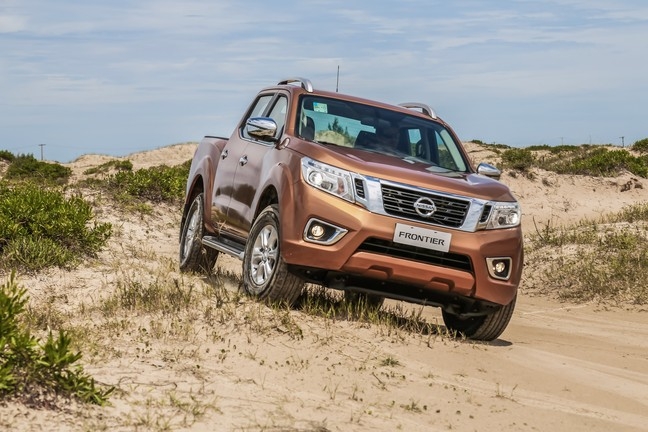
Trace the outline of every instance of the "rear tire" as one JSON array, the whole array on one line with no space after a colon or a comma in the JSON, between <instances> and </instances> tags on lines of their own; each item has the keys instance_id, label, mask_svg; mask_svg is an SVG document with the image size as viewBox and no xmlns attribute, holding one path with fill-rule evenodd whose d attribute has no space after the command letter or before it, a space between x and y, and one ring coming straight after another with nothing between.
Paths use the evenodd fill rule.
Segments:
<instances>
[{"instance_id":1,"label":"rear tire","mask_svg":"<svg viewBox=\"0 0 648 432\"><path fill-rule=\"evenodd\" d=\"M214 266L219 252L210 248L205 248L202 244L202 239L205 233L203 214L204 216L204 203L203 194L199 193L193 200L183 224L181 230L179 250L179 267L182 272L196 272L209 273Z\"/></svg>"},{"instance_id":2,"label":"rear tire","mask_svg":"<svg viewBox=\"0 0 648 432\"><path fill-rule=\"evenodd\" d=\"M294 305L301 293L305 282L288 271L288 267L281 255L281 239L278 207L274 204L265 208L256 218L250 231L243 260L243 282L245 291L252 296L270 303L282 303L290 306Z\"/></svg>"},{"instance_id":3,"label":"rear tire","mask_svg":"<svg viewBox=\"0 0 648 432\"><path fill-rule=\"evenodd\" d=\"M475 317L465 317L447 312L443 309L442 314L445 325L450 330L456 331L463 334L470 339L488 341L496 340L503 332L506 328L512 316L516 302L516 296L514 299L507 305L488 315Z\"/></svg>"}]
</instances>

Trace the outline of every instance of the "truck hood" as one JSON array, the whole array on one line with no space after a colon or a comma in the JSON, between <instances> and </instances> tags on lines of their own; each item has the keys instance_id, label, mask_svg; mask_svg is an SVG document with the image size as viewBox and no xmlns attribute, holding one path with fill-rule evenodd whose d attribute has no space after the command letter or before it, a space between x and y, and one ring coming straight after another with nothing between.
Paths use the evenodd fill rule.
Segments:
<instances>
[{"instance_id":1,"label":"truck hood","mask_svg":"<svg viewBox=\"0 0 648 432\"><path fill-rule=\"evenodd\" d=\"M509 188L499 181L474 173L466 173L450 171L412 158L401 158L358 149L332 145L320 145L304 142L305 146L299 145L289 147L306 156L327 164L363 175L415 186L464 196L496 201L516 201Z\"/></svg>"}]
</instances>

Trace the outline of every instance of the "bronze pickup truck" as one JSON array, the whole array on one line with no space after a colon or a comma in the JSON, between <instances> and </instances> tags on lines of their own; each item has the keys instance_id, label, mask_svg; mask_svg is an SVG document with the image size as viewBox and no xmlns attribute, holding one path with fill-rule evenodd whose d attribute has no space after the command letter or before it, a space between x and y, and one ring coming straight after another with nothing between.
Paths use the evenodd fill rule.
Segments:
<instances>
[{"instance_id":1,"label":"bronze pickup truck","mask_svg":"<svg viewBox=\"0 0 648 432\"><path fill-rule=\"evenodd\" d=\"M427 104L407 103L396 106L333 92L315 90L308 79L292 78L262 90L253 101L229 139L206 136L195 151L188 179L180 233L180 269L184 271L210 271L221 252L242 259L243 286L248 294L267 301L294 304L306 282L345 291L346 299L379 308L384 297L440 307L446 326L474 339L493 340L505 330L513 312L523 264L523 250L519 204L506 186L496 180L501 172L486 163L474 168L456 134Z\"/></svg>"}]
</instances>

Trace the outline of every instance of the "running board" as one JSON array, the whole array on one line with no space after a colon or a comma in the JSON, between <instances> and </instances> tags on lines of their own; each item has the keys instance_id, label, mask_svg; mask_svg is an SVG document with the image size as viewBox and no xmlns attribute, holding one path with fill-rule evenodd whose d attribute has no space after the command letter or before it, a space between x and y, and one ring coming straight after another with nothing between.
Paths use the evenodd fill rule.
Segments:
<instances>
[{"instance_id":1,"label":"running board","mask_svg":"<svg viewBox=\"0 0 648 432\"><path fill-rule=\"evenodd\" d=\"M202 243L203 245L235 257L243 261L244 253L244 247L236 243L230 241L224 240L218 237L212 236L206 236L202 238Z\"/></svg>"}]
</instances>

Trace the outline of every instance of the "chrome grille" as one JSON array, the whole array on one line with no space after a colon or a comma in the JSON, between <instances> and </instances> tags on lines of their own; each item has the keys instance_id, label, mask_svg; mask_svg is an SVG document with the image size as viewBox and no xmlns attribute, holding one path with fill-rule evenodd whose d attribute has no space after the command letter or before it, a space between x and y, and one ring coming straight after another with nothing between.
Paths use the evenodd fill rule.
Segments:
<instances>
[{"instance_id":1,"label":"chrome grille","mask_svg":"<svg viewBox=\"0 0 648 432\"><path fill-rule=\"evenodd\" d=\"M460 227L463 223L469 210L470 205L469 201L452 198L446 196L433 194L416 192L411 190L386 185L382 185L382 192L383 204L385 212L391 215L454 228ZM418 214L414 208L414 204L418 199L424 197L433 200L437 210L429 217L423 217Z\"/></svg>"},{"instance_id":2,"label":"chrome grille","mask_svg":"<svg viewBox=\"0 0 648 432\"><path fill-rule=\"evenodd\" d=\"M487 222L490 215L490 213L492 209L492 205L488 204L484 206L484 211L483 209L482 215L479 221L480 223L484 223Z\"/></svg>"},{"instance_id":3,"label":"chrome grille","mask_svg":"<svg viewBox=\"0 0 648 432\"><path fill-rule=\"evenodd\" d=\"M363 180L362 180L358 178L354 178L354 183L356 195L357 196L363 199L366 198L365 193L365 188Z\"/></svg>"}]
</instances>

